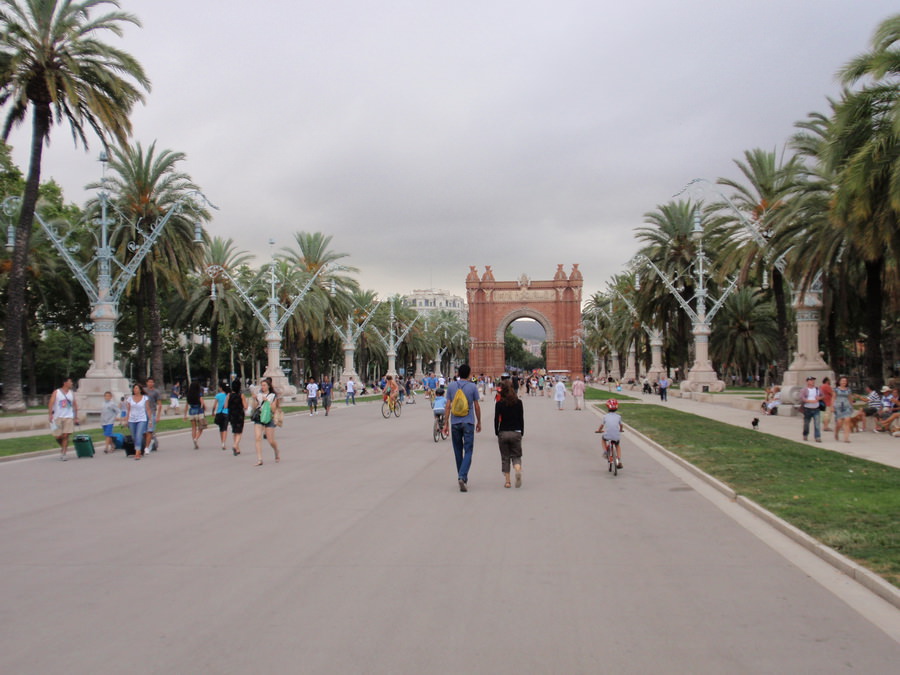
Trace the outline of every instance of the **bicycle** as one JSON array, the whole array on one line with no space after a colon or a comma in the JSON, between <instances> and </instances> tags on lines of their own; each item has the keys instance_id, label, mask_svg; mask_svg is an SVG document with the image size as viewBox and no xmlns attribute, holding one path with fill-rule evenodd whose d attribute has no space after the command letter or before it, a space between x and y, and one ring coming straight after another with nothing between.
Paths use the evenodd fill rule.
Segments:
<instances>
[{"instance_id":1,"label":"bicycle","mask_svg":"<svg viewBox=\"0 0 900 675\"><path fill-rule=\"evenodd\" d=\"M399 418L402 405L399 400L395 400L388 396L384 401L382 407L382 414L385 419L389 418L392 413Z\"/></svg>"},{"instance_id":2,"label":"bicycle","mask_svg":"<svg viewBox=\"0 0 900 675\"><path fill-rule=\"evenodd\" d=\"M608 471L613 473L616 477L618 472L619 461L617 456L620 455L620 440L608 440L604 438L603 441L605 450L604 451L604 455L608 461Z\"/></svg>"},{"instance_id":3,"label":"bicycle","mask_svg":"<svg viewBox=\"0 0 900 675\"><path fill-rule=\"evenodd\" d=\"M429 401L430 407L433 408L434 406L435 395L435 391L432 389L426 389L425 394Z\"/></svg>"},{"instance_id":4,"label":"bicycle","mask_svg":"<svg viewBox=\"0 0 900 675\"><path fill-rule=\"evenodd\" d=\"M443 413L442 413L434 417L433 438L435 443L447 439L450 434L444 431L444 426L445 418Z\"/></svg>"}]
</instances>

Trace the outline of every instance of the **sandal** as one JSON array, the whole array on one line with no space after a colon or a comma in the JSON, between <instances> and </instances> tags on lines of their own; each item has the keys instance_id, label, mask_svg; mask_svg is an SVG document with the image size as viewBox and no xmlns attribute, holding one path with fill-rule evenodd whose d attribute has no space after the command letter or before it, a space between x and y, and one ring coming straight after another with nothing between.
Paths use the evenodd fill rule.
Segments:
<instances>
[{"instance_id":1,"label":"sandal","mask_svg":"<svg viewBox=\"0 0 900 675\"><path fill-rule=\"evenodd\" d=\"M507 488L511 488L511 483L508 479L505 483L504 487Z\"/></svg>"},{"instance_id":2,"label":"sandal","mask_svg":"<svg viewBox=\"0 0 900 675\"><path fill-rule=\"evenodd\" d=\"M263 465L263 461L261 460L259 460L256 464L256 466L261 466Z\"/></svg>"}]
</instances>

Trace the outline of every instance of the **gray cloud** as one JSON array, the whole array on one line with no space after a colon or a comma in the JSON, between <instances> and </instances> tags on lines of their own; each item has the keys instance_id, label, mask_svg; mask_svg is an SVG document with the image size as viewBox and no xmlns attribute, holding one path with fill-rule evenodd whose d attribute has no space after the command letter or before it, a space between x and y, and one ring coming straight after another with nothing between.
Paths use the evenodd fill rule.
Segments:
<instances>
[{"instance_id":1,"label":"gray cloud","mask_svg":"<svg viewBox=\"0 0 900 675\"><path fill-rule=\"evenodd\" d=\"M782 148L796 120L826 107L825 97L838 91L833 74L847 59L864 50L877 23L896 10L895 3L806 0L708 1L603 3L562 0L539 2L269 2L255 7L207 0L126 2L123 7L141 17L145 28L128 30L122 45L144 64L154 84L146 105L134 114L135 139L188 153L185 169L221 209L208 229L265 258L267 236L289 245L296 230L320 230L332 235L334 249L348 253L363 286L387 294L435 285L462 294L468 265L493 265L497 278L552 276L557 263L581 263L587 292L599 289L638 248L631 234L644 215L696 177L734 176L733 160L750 147ZM67 130L58 129L45 159L44 176L58 179L70 200L84 201L83 185L97 178L96 144L88 155L72 147ZM24 169L28 128L15 131L16 159Z\"/></svg>"}]
</instances>

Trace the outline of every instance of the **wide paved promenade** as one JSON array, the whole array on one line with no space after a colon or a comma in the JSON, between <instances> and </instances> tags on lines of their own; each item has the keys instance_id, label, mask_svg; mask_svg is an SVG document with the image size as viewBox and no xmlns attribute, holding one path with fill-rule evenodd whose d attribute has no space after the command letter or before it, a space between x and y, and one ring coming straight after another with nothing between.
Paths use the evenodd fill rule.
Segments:
<instances>
[{"instance_id":1,"label":"wide paved promenade","mask_svg":"<svg viewBox=\"0 0 900 675\"><path fill-rule=\"evenodd\" d=\"M62 462L47 456L0 464L0 672L6 674L201 673L895 673L900 659L900 613L879 600L864 597L881 628L825 587L845 582L805 570L704 496L701 489L626 436L623 472L612 478L598 451L597 418L591 412L557 411L547 398L526 398L524 487L504 490L487 407L466 495L458 491L450 442L432 442L430 409L421 403L404 408L403 417L384 421L376 405L338 406L330 417L289 416L279 433L283 461L276 465L267 447L264 466L256 469L252 438L246 438L240 458L218 449L217 432L208 429L195 452L187 434L164 437L161 451L138 463L117 455Z\"/></svg>"}]
</instances>

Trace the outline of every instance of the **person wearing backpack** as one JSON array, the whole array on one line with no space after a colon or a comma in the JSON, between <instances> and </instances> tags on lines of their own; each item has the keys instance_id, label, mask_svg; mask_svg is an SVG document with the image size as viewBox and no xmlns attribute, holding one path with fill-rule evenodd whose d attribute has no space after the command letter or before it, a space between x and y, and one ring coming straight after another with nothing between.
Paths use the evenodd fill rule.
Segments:
<instances>
[{"instance_id":1,"label":"person wearing backpack","mask_svg":"<svg viewBox=\"0 0 900 675\"><path fill-rule=\"evenodd\" d=\"M279 406L274 389L272 378L268 377L261 381L259 389L254 397L254 411L252 417L255 427L255 445L257 457L257 466L263 465L262 452L262 438L264 433L267 440L274 450L276 463L280 461L279 449L274 437L275 431L274 411Z\"/></svg>"},{"instance_id":2,"label":"person wearing backpack","mask_svg":"<svg viewBox=\"0 0 900 675\"><path fill-rule=\"evenodd\" d=\"M449 403L449 414L445 415L444 432L451 436L458 474L458 484L461 492L467 492L468 472L471 464L474 447L474 433L481 433L481 413L478 388L475 383L468 381L472 370L468 364L461 364L458 369L459 379L451 383L447 389L447 399Z\"/></svg>"}]
</instances>

